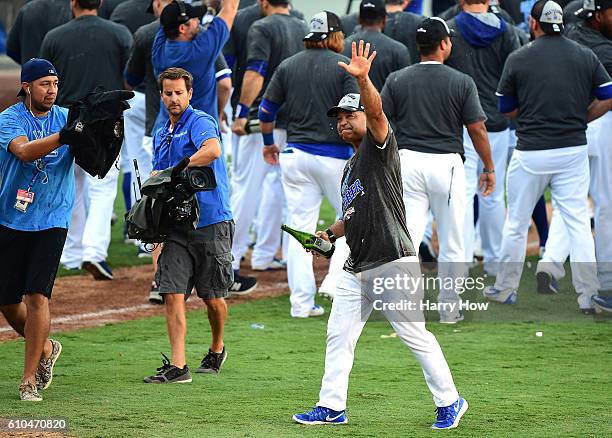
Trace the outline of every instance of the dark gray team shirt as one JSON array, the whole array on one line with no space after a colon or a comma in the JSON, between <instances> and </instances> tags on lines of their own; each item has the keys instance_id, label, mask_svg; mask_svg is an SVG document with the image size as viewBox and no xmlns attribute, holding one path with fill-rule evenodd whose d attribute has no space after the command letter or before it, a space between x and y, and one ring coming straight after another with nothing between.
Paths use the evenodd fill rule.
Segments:
<instances>
[{"instance_id":1,"label":"dark gray team shirt","mask_svg":"<svg viewBox=\"0 0 612 438\"><path fill-rule=\"evenodd\" d=\"M307 49L283 61L276 71L264 95L265 99L280 105L285 104L284 109L289 119L287 128L288 142L293 143L318 144L344 144L336 129L336 123L327 117L328 109L338 104L342 97L349 93L358 93L358 87L355 79L338 66L339 61L350 63L347 57L325 49Z\"/></svg>"},{"instance_id":2,"label":"dark gray team shirt","mask_svg":"<svg viewBox=\"0 0 612 438\"><path fill-rule=\"evenodd\" d=\"M587 109L592 100L592 93L597 87L612 80L593 51L563 36L543 36L511 54L506 63L497 92L503 96L515 98L518 102L517 133L518 141L516 149L521 150L541 150L586 145L586 121Z\"/></svg>"},{"instance_id":3,"label":"dark gray team shirt","mask_svg":"<svg viewBox=\"0 0 612 438\"><path fill-rule=\"evenodd\" d=\"M98 16L109 20L115 8L120 4L127 0L103 0L98 11Z\"/></svg>"},{"instance_id":4,"label":"dark gray team shirt","mask_svg":"<svg viewBox=\"0 0 612 438\"><path fill-rule=\"evenodd\" d=\"M408 12L398 12L387 15L387 21L385 26L384 33L393 39L405 45L408 49L410 53L412 63L417 63L420 59L420 55L417 48L416 41L416 29L424 19L424 17Z\"/></svg>"},{"instance_id":5,"label":"dark gray team shirt","mask_svg":"<svg viewBox=\"0 0 612 438\"><path fill-rule=\"evenodd\" d=\"M231 30L229 39L224 47L223 52L232 70L232 81L234 89L231 98L231 105L235 109L239 102L243 79L247 65L247 48L248 42L247 38L249 30L253 23L262 18L261 10L257 4L255 4L238 11ZM303 14L295 10L291 10L291 15L303 19ZM241 0L241 7L243 2Z\"/></svg>"},{"instance_id":6,"label":"dark gray team shirt","mask_svg":"<svg viewBox=\"0 0 612 438\"><path fill-rule=\"evenodd\" d=\"M345 234L350 253L344 267L347 272L356 273L375 268L389 262L405 257L417 255L407 229L404 204L400 160L397 141L390 127L389 132L383 145L378 145L368 132L355 154L347 163L344 169L341 188L343 217Z\"/></svg>"},{"instance_id":7,"label":"dark gray team shirt","mask_svg":"<svg viewBox=\"0 0 612 438\"><path fill-rule=\"evenodd\" d=\"M264 84L259 97L255 101L252 107L259 107L262 97L276 70L281 62L304 49L303 37L308 33L308 27L304 21L290 15L274 14L256 21L251 27L248 33L247 64L256 61L262 61L268 63L264 78ZM276 122L278 128L286 129L289 120L282 107L278 112Z\"/></svg>"},{"instance_id":8,"label":"dark gray team shirt","mask_svg":"<svg viewBox=\"0 0 612 438\"><path fill-rule=\"evenodd\" d=\"M105 90L112 90L123 89L123 72L129 56L132 43L132 37L128 29L124 26L104 19L97 16L82 16L50 31L43 41L41 49L41 57L50 61L57 69L61 82L56 103L61 106L65 106L82 98L98 86L102 86Z\"/></svg>"},{"instance_id":9,"label":"dark gray team shirt","mask_svg":"<svg viewBox=\"0 0 612 438\"><path fill-rule=\"evenodd\" d=\"M457 153L463 155L463 126L486 120L486 116L481 106L476 85L471 77L448 66L436 63L421 63L403 69L390 75L381 94L385 113L394 126L399 147L425 153Z\"/></svg>"},{"instance_id":10,"label":"dark gray team shirt","mask_svg":"<svg viewBox=\"0 0 612 438\"><path fill-rule=\"evenodd\" d=\"M347 15L342 16L340 19L342 25L343 31L346 37L351 36L359 27L359 12L355 12Z\"/></svg>"},{"instance_id":11,"label":"dark gray team shirt","mask_svg":"<svg viewBox=\"0 0 612 438\"><path fill-rule=\"evenodd\" d=\"M495 93L507 58L512 52L520 47L517 35L513 27L508 25L505 32L499 36L487 47L477 47L470 45L462 35L454 19L448 22L448 26L456 32L452 41L453 45L451 55L445 64L458 70L470 76L476 84L481 104L487 117L486 127L488 132L498 132L507 129L509 125L508 119L499 112Z\"/></svg>"},{"instance_id":12,"label":"dark gray team shirt","mask_svg":"<svg viewBox=\"0 0 612 438\"><path fill-rule=\"evenodd\" d=\"M7 55L20 64L27 62L28 60L39 56L41 44L46 34L51 30L70 21L72 16L69 0L34 0L24 5L19 11L15 21L7 37L6 47Z\"/></svg>"},{"instance_id":13,"label":"dark gray team shirt","mask_svg":"<svg viewBox=\"0 0 612 438\"><path fill-rule=\"evenodd\" d=\"M612 76L612 40L606 38L599 32L586 26L583 22L578 24L570 26L566 29L565 36L570 39L575 41L580 44L589 48L594 52L610 76Z\"/></svg>"},{"instance_id":14,"label":"dark gray team shirt","mask_svg":"<svg viewBox=\"0 0 612 438\"><path fill-rule=\"evenodd\" d=\"M344 55L350 58L352 50L352 42L359 44L360 39L371 44L371 53L375 50L378 52L369 74L371 80L380 93L389 74L411 64L411 57L407 48L402 44L398 42L378 31L360 29L345 40L345 44Z\"/></svg>"},{"instance_id":15,"label":"dark gray team shirt","mask_svg":"<svg viewBox=\"0 0 612 438\"><path fill-rule=\"evenodd\" d=\"M117 23L122 24L128 28L133 35L141 26L142 26L155 21L155 16L151 13L146 12L151 2L150 0L127 0L116 7L110 16L110 20Z\"/></svg>"}]
</instances>

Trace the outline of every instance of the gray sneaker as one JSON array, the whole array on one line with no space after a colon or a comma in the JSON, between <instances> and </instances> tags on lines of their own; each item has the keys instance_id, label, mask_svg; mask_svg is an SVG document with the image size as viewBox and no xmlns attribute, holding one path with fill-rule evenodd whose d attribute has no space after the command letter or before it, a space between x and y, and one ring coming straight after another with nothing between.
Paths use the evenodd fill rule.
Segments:
<instances>
[{"instance_id":1,"label":"gray sneaker","mask_svg":"<svg viewBox=\"0 0 612 438\"><path fill-rule=\"evenodd\" d=\"M158 384L177 383L179 384L192 382L192 377L187 366L181 369L171 364L167 356L162 353L163 358L161 367L157 369L157 374L143 378L145 383Z\"/></svg>"},{"instance_id":2,"label":"gray sneaker","mask_svg":"<svg viewBox=\"0 0 612 438\"><path fill-rule=\"evenodd\" d=\"M52 382L53 376L53 370L54 366L62 351L62 345L57 341L50 339L52 346L52 351L50 357L46 359L41 359L38 367L36 373L36 385L38 390L44 390L48 388Z\"/></svg>"},{"instance_id":3,"label":"gray sneaker","mask_svg":"<svg viewBox=\"0 0 612 438\"><path fill-rule=\"evenodd\" d=\"M19 393L21 401L27 401L38 402L43 400L37 389L35 384L27 382L29 383L22 383L19 387Z\"/></svg>"}]
</instances>

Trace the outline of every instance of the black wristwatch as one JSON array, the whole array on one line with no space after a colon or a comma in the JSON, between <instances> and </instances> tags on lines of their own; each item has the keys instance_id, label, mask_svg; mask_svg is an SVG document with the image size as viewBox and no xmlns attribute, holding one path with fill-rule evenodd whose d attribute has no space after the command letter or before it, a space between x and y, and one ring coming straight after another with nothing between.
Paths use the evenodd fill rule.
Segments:
<instances>
[{"instance_id":1,"label":"black wristwatch","mask_svg":"<svg viewBox=\"0 0 612 438\"><path fill-rule=\"evenodd\" d=\"M336 237L330 228L329 228L325 230L325 234L326 233L328 237L330 242L333 243L338 239Z\"/></svg>"},{"instance_id":2,"label":"black wristwatch","mask_svg":"<svg viewBox=\"0 0 612 438\"><path fill-rule=\"evenodd\" d=\"M496 172L494 171L496 170L492 169L483 168L482 173L485 174L493 174Z\"/></svg>"}]
</instances>

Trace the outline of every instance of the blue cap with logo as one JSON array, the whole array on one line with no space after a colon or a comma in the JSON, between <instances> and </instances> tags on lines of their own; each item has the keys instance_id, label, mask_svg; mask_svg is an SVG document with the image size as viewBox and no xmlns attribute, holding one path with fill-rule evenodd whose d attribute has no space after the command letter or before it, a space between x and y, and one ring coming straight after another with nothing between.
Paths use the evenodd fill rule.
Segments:
<instances>
[{"instance_id":1,"label":"blue cap with logo","mask_svg":"<svg viewBox=\"0 0 612 438\"><path fill-rule=\"evenodd\" d=\"M33 58L23 64L21 72L21 83L30 82L48 76L58 76L55 68L48 60L37 58ZM23 86L17 96L23 96L26 94Z\"/></svg>"}]
</instances>

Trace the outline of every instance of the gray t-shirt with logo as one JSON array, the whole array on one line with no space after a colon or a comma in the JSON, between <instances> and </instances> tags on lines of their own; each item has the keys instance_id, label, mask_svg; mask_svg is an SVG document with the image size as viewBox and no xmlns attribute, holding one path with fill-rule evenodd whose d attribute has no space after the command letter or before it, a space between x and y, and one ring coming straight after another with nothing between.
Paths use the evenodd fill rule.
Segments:
<instances>
[{"instance_id":1,"label":"gray t-shirt with logo","mask_svg":"<svg viewBox=\"0 0 612 438\"><path fill-rule=\"evenodd\" d=\"M335 121L327 117L328 109L336 106L343 96L349 93L358 93L358 87L355 79L338 66L338 62L350 63L349 58L326 49L307 49L283 61L276 71L265 93L264 99L283 106L288 119L287 133L289 142L294 143L319 144L342 144L346 143L338 135Z\"/></svg>"},{"instance_id":2,"label":"gray t-shirt with logo","mask_svg":"<svg viewBox=\"0 0 612 438\"><path fill-rule=\"evenodd\" d=\"M248 33L247 65L254 62L265 62L267 66L264 75L264 84L260 94L253 104L254 109L258 107L262 97L276 70L281 62L304 49L303 37L308 33L308 27L304 21L291 15L274 14L257 21L252 25ZM286 129L287 119L282 107L277 116L277 127Z\"/></svg>"},{"instance_id":3,"label":"gray t-shirt with logo","mask_svg":"<svg viewBox=\"0 0 612 438\"><path fill-rule=\"evenodd\" d=\"M541 150L586 145L587 109L592 100L594 89L612 80L593 51L563 36L543 36L514 52L508 57L497 91L502 96L516 99L518 105L517 130L517 150Z\"/></svg>"},{"instance_id":4,"label":"gray t-shirt with logo","mask_svg":"<svg viewBox=\"0 0 612 438\"><path fill-rule=\"evenodd\" d=\"M475 83L471 77L452 68L438 63L420 63L393 73L389 76L382 93L384 111L394 127L400 149L409 149L426 153L453 153L464 154L463 143L463 126L486 120L486 116L482 108Z\"/></svg>"},{"instance_id":5,"label":"gray t-shirt with logo","mask_svg":"<svg viewBox=\"0 0 612 438\"><path fill-rule=\"evenodd\" d=\"M350 252L344 267L346 271L356 273L375 268L389 262L405 257L417 255L407 229L403 193L400 160L396 138L390 127L388 135L383 145L377 144L369 131L354 155L347 163L344 170L341 188L343 217L345 234Z\"/></svg>"},{"instance_id":6,"label":"gray t-shirt with logo","mask_svg":"<svg viewBox=\"0 0 612 438\"><path fill-rule=\"evenodd\" d=\"M393 72L401 69L411 64L411 59L409 51L405 46L380 32L376 31L360 29L345 40L345 44L344 55L351 59L352 49L352 42L359 44L360 39L371 44L370 53L377 50L377 55L370 71L369 76L377 90L381 91L388 76Z\"/></svg>"}]
</instances>

